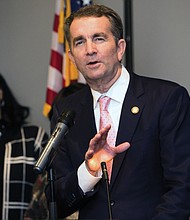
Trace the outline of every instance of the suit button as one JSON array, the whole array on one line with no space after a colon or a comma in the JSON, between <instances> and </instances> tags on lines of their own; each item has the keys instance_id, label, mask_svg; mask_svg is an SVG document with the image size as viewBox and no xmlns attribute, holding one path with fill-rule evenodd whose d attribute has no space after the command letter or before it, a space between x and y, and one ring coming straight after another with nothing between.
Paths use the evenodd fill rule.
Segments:
<instances>
[{"instance_id":1,"label":"suit button","mask_svg":"<svg viewBox=\"0 0 190 220\"><path fill-rule=\"evenodd\" d=\"M112 206L114 206L115 202L113 201L111 201L110 204Z\"/></svg>"}]
</instances>

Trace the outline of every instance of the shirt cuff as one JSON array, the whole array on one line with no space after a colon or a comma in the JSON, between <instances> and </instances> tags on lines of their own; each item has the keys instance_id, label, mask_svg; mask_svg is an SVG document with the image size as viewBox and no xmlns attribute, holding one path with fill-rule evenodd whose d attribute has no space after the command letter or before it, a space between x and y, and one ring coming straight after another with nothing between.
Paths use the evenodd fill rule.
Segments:
<instances>
[{"instance_id":1,"label":"shirt cuff","mask_svg":"<svg viewBox=\"0 0 190 220\"><path fill-rule=\"evenodd\" d=\"M100 171L98 171L98 176L95 177L89 173L86 167L85 162L85 160L80 166L78 169L77 173L79 185L83 192L85 193L93 190L94 186L99 182L102 177L102 173L100 169Z\"/></svg>"}]
</instances>

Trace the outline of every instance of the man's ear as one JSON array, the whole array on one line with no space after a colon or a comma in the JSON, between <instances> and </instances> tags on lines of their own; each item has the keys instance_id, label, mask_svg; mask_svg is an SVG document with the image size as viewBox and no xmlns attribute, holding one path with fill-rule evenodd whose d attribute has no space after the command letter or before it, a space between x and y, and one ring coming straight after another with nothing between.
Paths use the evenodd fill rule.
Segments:
<instances>
[{"instance_id":1,"label":"man's ear","mask_svg":"<svg viewBox=\"0 0 190 220\"><path fill-rule=\"evenodd\" d=\"M75 65L75 61L71 51L69 49L68 54L69 58Z\"/></svg>"},{"instance_id":2,"label":"man's ear","mask_svg":"<svg viewBox=\"0 0 190 220\"><path fill-rule=\"evenodd\" d=\"M126 41L124 39L120 39L118 42L118 52L117 50L118 56L118 60L121 61L125 52L126 48Z\"/></svg>"}]
</instances>

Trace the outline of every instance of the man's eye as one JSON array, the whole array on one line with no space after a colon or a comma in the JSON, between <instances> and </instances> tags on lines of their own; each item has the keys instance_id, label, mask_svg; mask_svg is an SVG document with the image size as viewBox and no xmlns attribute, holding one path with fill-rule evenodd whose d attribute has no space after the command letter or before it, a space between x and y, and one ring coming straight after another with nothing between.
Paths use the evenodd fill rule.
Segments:
<instances>
[{"instance_id":1,"label":"man's eye","mask_svg":"<svg viewBox=\"0 0 190 220\"><path fill-rule=\"evenodd\" d=\"M98 42L104 41L104 38L102 37L96 37L94 40Z\"/></svg>"},{"instance_id":2,"label":"man's eye","mask_svg":"<svg viewBox=\"0 0 190 220\"><path fill-rule=\"evenodd\" d=\"M80 41L76 41L75 44L75 46L78 46L82 44L83 42L81 39Z\"/></svg>"}]
</instances>

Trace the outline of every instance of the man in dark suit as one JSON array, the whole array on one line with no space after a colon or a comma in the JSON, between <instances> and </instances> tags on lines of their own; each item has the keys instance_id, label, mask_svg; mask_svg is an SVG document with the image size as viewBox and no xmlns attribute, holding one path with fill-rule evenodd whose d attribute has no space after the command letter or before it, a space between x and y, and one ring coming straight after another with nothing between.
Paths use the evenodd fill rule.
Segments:
<instances>
[{"instance_id":1,"label":"man in dark suit","mask_svg":"<svg viewBox=\"0 0 190 220\"><path fill-rule=\"evenodd\" d=\"M110 200L112 218L122 220L172 220L187 220L190 212L190 139L189 135L190 127L190 105L189 96L186 89L175 83L163 80L139 76L134 73L129 73L121 63L122 58L125 51L126 44L123 38L123 31L121 19L113 10L104 6L92 5L80 9L66 20L65 31L70 48L69 57L75 64L86 80L88 86L78 92L59 102L55 106L51 126L53 130L61 113L67 109L76 111L75 125L70 128L69 132L63 139L52 165L56 172L55 188L58 216L62 218L74 212L79 210L79 219L108 219L110 215L108 208L106 187L102 175L100 163L113 161L110 183ZM110 146L107 141L110 125L99 130L100 122L99 97L108 96L111 100L108 109L112 119L114 128L117 132L115 146ZM47 189L47 197L49 200L49 193Z\"/></svg>"}]
</instances>

